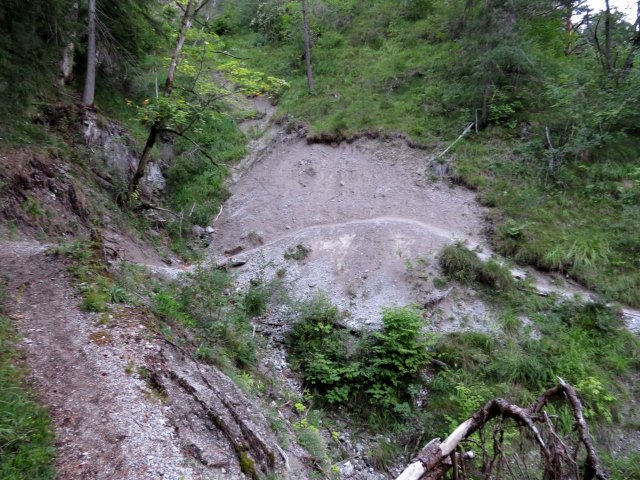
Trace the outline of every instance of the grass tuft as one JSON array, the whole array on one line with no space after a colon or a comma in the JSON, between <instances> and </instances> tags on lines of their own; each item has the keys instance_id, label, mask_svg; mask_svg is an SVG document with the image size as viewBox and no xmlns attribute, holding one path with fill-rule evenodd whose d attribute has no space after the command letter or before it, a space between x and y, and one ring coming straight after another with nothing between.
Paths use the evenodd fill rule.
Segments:
<instances>
[{"instance_id":1,"label":"grass tuft","mask_svg":"<svg viewBox=\"0 0 640 480\"><path fill-rule=\"evenodd\" d=\"M25 373L17 366L18 360L14 345L18 339L9 319L0 314L0 478L9 479L50 480L56 477L53 462L55 454L53 432L48 414L35 400L31 392L25 388ZM0 311L3 309L0 297Z\"/></svg>"}]
</instances>

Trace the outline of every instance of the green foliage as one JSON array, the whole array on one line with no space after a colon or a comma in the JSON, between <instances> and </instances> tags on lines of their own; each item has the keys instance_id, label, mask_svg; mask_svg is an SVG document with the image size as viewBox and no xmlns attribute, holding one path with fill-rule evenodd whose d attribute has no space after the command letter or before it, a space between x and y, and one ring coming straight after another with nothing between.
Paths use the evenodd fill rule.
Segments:
<instances>
[{"instance_id":1,"label":"green foliage","mask_svg":"<svg viewBox=\"0 0 640 480\"><path fill-rule=\"evenodd\" d=\"M634 227L640 219L640 210L632 199L638 190L634 178L637 141L629 138L614 145L598 150L590 160L587 155L583 162L568 161L558 164L552 177L548 175L547 164L541 172L528 151L522 151L514 158L505 144L495 143L492 150L481 149L479 145L465 144L458 149L460 170L465 180L481 188L481 197L485 203L498 208L501 212L494 237L499 252L513 257L522 263L530 263L547 270L557 270L582 282L606 297L633 305L640 305L638 263L640 248ZM607 228L601 228L606 221Z\"/></svg>"},{"instance_id":2,"label":"green foliage","mask_svg":"<svg viewBox=\"0 0 640 480\"><path fill-rule=\"evenodd\" d=\"M602 417L611 424L612 420L611 407L615 404L616 398L609 392L605 389L603 384L597 379L593 377L586 377L579 382L576 386L577 391L579 392L582 399L586 404L586 408L584 412L585 418L591 418L598 415Z\"/></svg>"},{"instance_id":3,"label":"green foliage","mask_svg":"<svg viewBox=\"0 0 640 480\"><path fill-rule=\"evenodd\" d=\"M422 323L419 313L409 308L386 309L383 313L383 329L367 336L353 353L346 331L338 325L339 317L338 309L321 296L301 306L298 319L287 336L287 343L291 364L301 370L307 383L316 389L327 403L352 403L355 399L361 402L362 413L372 408L379 414L403 417L411 412L410 400L419 383L419 372L426 364L429 358L421 332Z\"/></svg>"},{"instance_id":4,"label":"green foliage","mask_svg":"<svg viewBox=\"0 0 640 480\"><path fill-rule=\"evenodd\" d=\"M288 260L295 260L300 261L306 258L311 252L310 248L303 245L299 244L294 247L290 247L286 250L284 254L284 258Z\"/></svg>"},{"instance_id":5,"label":"green foliage","mask_svg":"<svg viewBox=\"0 0 640 480\"><path fill-rule=\"evenodd\" d=\"M478 406L495 397L503 396L524 404L553 384L561 377L578 388L592 422L613 422L618 400L625 395L620 379L631 378L640 366L640 343L620 323L614 312L600 304L583 304L566 301L556 304L552 301L541 309L536 308L528 312L537 330L537 336L517 325L501 334L466 333L458 332L440 336L433 350L433 355L447 366L437 373L430 384L431 408L440 411L448 419L448 423L431 418L435 423L433 434L448 430L469 416Z\"/></svg>"},{"instance_id":6,"label":"green foliage","mask_svg":"<svg viewBox=\"0 0 640 480\"><path fill-rule=\"evenodd\" d=\"M54 446L54 437L49 418L46 411L36 402L31 394L25 387L25 372L16 366L18 359L14 346L17 340L16 335L8 318L0 315L0 477L4 479L23 479L46 480L56 478L53 463L55 453ZM0 311L2 308L2 299L0 299Z\"/></svg>"},{"instance_id":7,"label":"green foliage","mask_svg":"<svg viewBox=\"0 0 640 480\"><path fill-rule=\"evenodd\" d=\"M270 290L267 286L260 284L252 284L247 290L243 299L243 306L248 315L252 317L259 316L265 313L271 294Z\"/></svg>"},{"instance_id":8,"label":"green foliage","mask_svg":"<svg viewBox=\"0 0 640 480\"><path fill-rule=\"evenodd\" d=\"M28 106L34 97L46 91L51 91L51 87L61 44L61 38L53 33L53 25L57 24L57 28L66 28L65 16L71 4L69 0L37 0L30 2L28 10L21 1L9 0L0 3L0 31L4 32L0 38L0 115L5 116L16 113Z\"/></svg>"},{"instance_id":9,"label":"green foliage","mask_svg":"<svg viewBox=\"0 0 640 480\"><path fill-rule=\"evenodd\" d=\"M314 460L318 462L322 465L328 457L326 445L319 432L318 427L310 423L306 419L302 419L300 422L296 422L294 425L299 444L312 456Z\"/></svg>"},{"instance_id":10,"label":"green foliage","mask_svg":"<svg viewBox=\"0 0 640 480\"><path fill-rule=\"evenodd\" d=\"M164 322L189 329L196 335L198 343L197 355L202 359L213 363L223 368L250 368L255 362L255 346L250 323L241 294L233 293L233 278L224 270L200 267L193 273L187 274L177 283L169 287L158 286L154 296L153 311Z\"/></svg>"},{"instance_id":11,"label":"green foliage","mask_svg":"<svg viewBox=\"0 0 640 480\"><path fill-rule=\"evenodd\" d=\"M427 345L422 336L421 330L423 322L419 312L410 308L383 309L383 329L379 332L373 332L369 349L363 352L363 375L368 385L365 391L370 397L370 401L385 408L392 408L398 413L407 414L411 411L407 400L418 381L418 372L428 363Z\"/></svg>"},{"instance_id":12,"label":"green foliage","mask_svg":"<svg viewBox=\"0 0 640 480\"><path fill-rule=\"evenodd\" d=\"M440 257L440 265L444 272L451 277L464 283L470 283L475 282L500 291L507 291L515 289L515 282L509 269L493 259L483 263L474 252L468 250L461 242L454 245L449 245L443 248Z\"/></svg>"},{"instance_id":13,"label":"green foliage","mask_svg":"<svg viewBox=\"0 0 640 480\"><path fill-rule=\"evenodd\" d=\"M372 465L379 471L388 471L389 467L393 466L395 461L399 458L402 452L401 448L397 443L389 441L386 439L382 439L376 444L374 446L368 454L368 459L370 459Z\"/></svg>"},{"instance_id":14,"label":"green foliage","mask_svg":"<svg viewBox=\"0 0 640 480\"><path fill-rule=\"evenodd\" d=\"M81 309L88 312L106 312L108 302L123 303L127 300L126 295L107 273L101 259L101 253L102 245L98 239L91 242L77 241L71 244L63 244L51 252L56 255L63 255L71 260L67 268L78 282L77 286L83 296L81 304Z\"/></svg>"},{"instance_id":15,"label":"green foliage","mask_svg":"<svg viewBox=\"0 0 640 480\"><path fill-rule=\"evenodd\" d=\"M618 455L612 458L606 458L605 463L610 471L610 478L613 480L627 480L636 478L640 478L640 453L635 452L627 456L622 456Z\"/></svg>"},{"instance_id":16,"label":"green foliage","mask_svg":"<svg viewBox=\"0 0 640 480\"><path fill-rule=\"evenodd\" d=\"M106 295L103 293L90 288L83 292L83 300L81 304L82 311L91 312L102 312L106 311L107 307L106 303L107 299Z\"/></svg>"},{"instance_id":17,"label":"green foliage","mask_svg":"<svg viewBox=\"0 0 640 480\"><path fill-rule=\"evenodd\" d=\"M310 1L310 10L316 95L307 95L299 27L293 19L300 12L294 2L245 0L223 3L224 14L233 20L234 35L224 40L258 70L289 79L291 86L280 98L280 111L311 124L310 138L348 138L363 132L385 136L399 131L420 142L438 146L457 137L464 125L482 116L484 104L490 128L459 143L452 159L460 179L476 188L487 205L499 208L494 239L501 253L543 268L560 270L613 299L640 306L639 246L634 228L640 220L640 190L633 176L638 142L640 79L637 67L624 72L618 67L627 57L631 31L616 15L614 19L614 57L618 63L614 75L604 75L593 47L593 29L598 17L592 15L588 30L573 33L572 39L563 32L563 11L546 2L492 2L489 7L479 2L376 1L326 0ZM580 46L572 55L564 55L567 46Z\"/></svg>"}]
</instances>

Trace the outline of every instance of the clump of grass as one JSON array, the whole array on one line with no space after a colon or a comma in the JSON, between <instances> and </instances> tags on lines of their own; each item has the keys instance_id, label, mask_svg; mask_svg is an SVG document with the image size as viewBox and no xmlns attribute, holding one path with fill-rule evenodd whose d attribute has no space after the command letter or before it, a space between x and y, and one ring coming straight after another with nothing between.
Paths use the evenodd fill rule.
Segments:
<instances>
[{"instance_id":1,"label":"clump of grass","mask_svg":"<svg viewBox=\"0 0 640 480\"><path fill-rule=\"evenodd\" d=\"M294 247L288 248L282 256L287 260L293 260L300 261L304 259L311 253L311 249L309 247L299 244Z\"/></svg>"},{"instance_id":2,"label":"clump of grass","mask_svg":"<svg viewBox=\"0 0 640 480\"><path fill-rule=\"evenodd\" d=\"M476 283L501 291L509 291L515 289L515 281L509 269L494 260L490 260L486 262L481 261L476 254L468 249L462 243L456 243L458 244L446 246L443 250L440 256L440 265L444 273L457 280L467 284L472 283Z\"/></svg>"},{"instance_id":3,"label":"clump of grass","mask_svg":"<svg viewBox=\"0 0 640 480\"><path fill-rule=\"evenodd\" d=\"M324 441L321 436L318 429L315 426L307 424L308 425L298 426L296 431L299 444L313 457L313 459L321 465L325 462L328 456L327 452L327 448Z\"/></svg>"},{"instance_id":4,"label":"clump of grass","mask_svg":"<svg viewBox=\"0 0 640 480\"><path fill-rule=\"evenodd\" d=\"M73 243L61 245L51 252L55 255L64 255L69 259L68 270L78 282L78 287L83 296L83 299L80 306L83 311L90 312L103 312L107 310L107 303L113 299L112 293L116 287L112 279L108 276L100 257L101 246L99 241L77 241Z\"/></svg>"},{"instance_id":5,"label":"clump of grass","mask_svg":"<svg viewBox=\"0 0 640 480\"><path fill-rule=\"evenodd\" d=\"M105 312L107 309L107 303L108 297L102 292L98 291L93 288L91 288L83 292L83 299L81 303L81 309L86 312Z\"/></svg>"},{"instance_id":6,"label":"clump of grass","mask_svg":"<svg viewBox=\"0 0 640 480\"><path fill-rule=\"evenodd\" d=\"M558 376L583 389L581 393L594 421L609 422L615 418L616 404L615 397L624 397L620 381L633 375L640 367L640 341L622 327L620 320L611 309L601 304L583 304L565 301L532 315L532 320L539 331L538 339L524 334L510 319L505 333L491 336L477 332L456 332L440 336L431 353L447 366L437 373L431 384L431 408L443 409L443 413L456 420L463 420L468 413L463 407L464 402L475 395L481 397L476 403L481 403L497 396L504 396L525 403L543 390L556 383ZM455 402L451 402L451 394L455 391L459 392Z\"/></svg>"},{"instance_id":7,"label":"clump of grass","mask_svg":"<svg viewBox=\"0 0 640 480\"><path fill-rule=\"evenodd\" d=\"M186 275L176 282L156 285L151 308L158 319L165 324L187 330L196 336L198 345L196 353L200 359L213 363L224 370L251 368L256 362L255 340L252 335L249 312L255 313L266 307L265 298L263 292L252 294L249 301L244 294L235 291L233 277L226 271L212 267L200 267L194 272Z\"/></svg>"},{"instance_id":8,"label":"clump of grass","mask_svg":"<svg viewBox=\"0 0 640 480\"><path fill-rule=\"evenodd\" d=\"M387 471L402 454L402 448L395 442L390 441L387 439L382 439L371 449L368 455L368 459L375 468L380 471Z\"/></svg>"}]
</instances>

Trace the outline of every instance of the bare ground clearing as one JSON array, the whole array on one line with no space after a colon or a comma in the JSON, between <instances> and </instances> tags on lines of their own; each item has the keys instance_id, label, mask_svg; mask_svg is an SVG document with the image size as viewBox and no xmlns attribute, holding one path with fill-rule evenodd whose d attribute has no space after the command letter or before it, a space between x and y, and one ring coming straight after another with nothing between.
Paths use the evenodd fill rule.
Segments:
<instances>
[{"instance_id":1,"label":"bare ground clearing","mask_svg":"<svg viewBox=\"0 0 640 480\"><path fill-rule=\"evenodd\" d=\"M243 264L238 270L239 281L246 284L255 277L269 278L286 271L286 279L299 297L308 297L319 291L325 292L342 310L350 312L349 323L355 327L379 324L382 307L424 302L434 290L433 280L439 274L435 256L445 244L459 240L488 254L483 235L485 210L477 203L473 192L435 180L426 181L424 152L409 148L403 140L383 141L365 139L333 146L320 144L310 145L296 133L286 134L275 127L266 128L264 137L253 142L253 154L240 164L233 176L232 193L216 223L211 255L219 263L232 259L235 264ZM474 298L474 291L458 290L439 306L432 319L433 327L442 330L470 327L482 328L487 316L487 307ZM298 244L309 252L299 260L285 259L285 253L299 250ZM268 119L274 110L262 100L254 104Z\"/></svg>"},{"instance_id":2,"label":"bare ground clearing","mask_svg":"<svg viewBox=\"0 0 640 480\"><path fill-rule=\"evenodd\" d=\"M403 139L389 141L361 139L351 143L309 145L299 132L289 134L267 123L274 110L264 99L257 99L253 106L264 114L261 120L251 122L250 129L264 129L264 136L252 142L251 154L236 169L230 189L232 194L217 220L210 255L219 264L231 261L237 268L239 281L245 284L257 277L268 279L285 272L287 280L299 297L308 297L319 291L325 292L334 303L350 313L350 326L378 325L382 307L420 303L439 293L432 282L439 274L436 258L443 245L462 240L485 260L493 255L484 234L487 210L476 201L475 192L428 177L424 151L410 148ZM458 287L430 313L431 328L441 331L464 329L492 329L491 309L478 299L473 290ZM532 276L541 292L556 292L565 296L581 295L589 299L593 294L570 282L554 282L551 277L529 269L513 269L514 276ZM625 319L632 330L640 329L640 312L625 310ZM298 260L285 258L285 253L299 251Z\"/></svg>"}]
</instances>

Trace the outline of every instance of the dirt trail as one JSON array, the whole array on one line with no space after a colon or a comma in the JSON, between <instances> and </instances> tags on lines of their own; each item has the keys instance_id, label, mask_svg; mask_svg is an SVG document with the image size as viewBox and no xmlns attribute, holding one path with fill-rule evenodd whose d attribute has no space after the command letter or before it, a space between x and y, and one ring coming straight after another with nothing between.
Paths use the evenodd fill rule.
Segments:
<instances>
[{"instance_id":1,"label":"dirt trail","mask_svg":"<svg viewBox=\"0 0 640 480\"><path fill-rule=\"evenodd\" d=\"M183 352L146 327L144 314L132 307L114 306L109 314L84 313L77 308L81 300L61 260L46 253L47 246L36 242L0 241L0 264L7 283L7 309L24 337L24 349L33 383L50 412L56 431L56 465L60 480L197 480L202 479L233 480L247 478L240 470L237 454L241 450L257 469L272 471L280 469L279 451L273 449L277 442L260 412L230 379L213 367L197 364ZM291 473L291 478L307 478L304 469Z\"/></svg>"},{"instance_id":2,"label":"dirt trail","mask_svg":"<svg viewBox=\"0 0 640 480\"><path fill-rule=\"evenodd\" d=\"M193 478L194 474L182 455L171 427L166 423L161 407L144 398L145 383L135 375L127 375L127 366L135 372L136 364L154 344L147 339L149 332L133 319L117 329L103 329L96 325L98 315L79 312L77 306L81 299L71 286L63 265L45 254L46 246L35 243L2 242L0 246L0 263L8 277L9 311L25 334L25 348L34 383L51 412L57 431L57 468L61 479L163 478L177 479L182 475ZM114 342L116 336L123 341Z\"/></svg>"},{"instance_id":3,"label":"dirt trail","mask_svg":"<svg viewBox=\"0 0 640 480\"><path fill-rule=\"evenodd\" d=\"M409 148L403 140L386 141L361 139L353 143L309 145L299 132L287 133L268 122L274 110L264 99L257 99L253 105L264 117L244 126L247 131L264 130L264 135L251 143L251 153L235 170L231 184L231 195L216 223L210 256L219 264L231 261L238 266L239 281L244 284L259 276L268 278L286 271L286 278L301 298L319 291L327 293L333 302L351 315L349 322L354 327L379 323L381 307L424 302L438 293L432 282L439 274L435 259L444 244L462 241L486 260L493 255L484 235L486 211L475 199L475 193L461 187L454 187L436 179L428 180L423 151ZM431 314L433 329L492 328L489 308L475 297L473 290L459 288ZM588 299L595 295L580 287L567 282L560 286L555 285L550 277L530 269L513 270L515 276L534 276L539 292L554 292L564 296L580 295ZM640 312L625 308L624 315L630 330L640 331ZM284 259L285 252L295 252L300 244L309 253L300 260Z\"/></svg>"}]
</instances>

